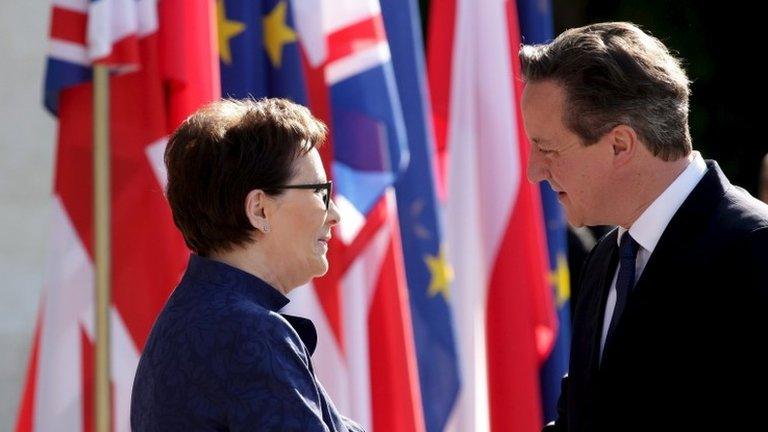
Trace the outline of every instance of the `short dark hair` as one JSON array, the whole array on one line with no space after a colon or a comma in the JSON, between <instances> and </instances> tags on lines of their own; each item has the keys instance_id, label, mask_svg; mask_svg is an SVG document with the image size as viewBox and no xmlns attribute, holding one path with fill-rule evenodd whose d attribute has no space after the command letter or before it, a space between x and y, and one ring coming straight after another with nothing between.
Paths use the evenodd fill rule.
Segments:
<instances>
[{"instance_id":1,"label":"short dark hair","mask_svg":"<svg viewBox=\"0 0 768 432\"><path fill-rule=\"evenodd\" d=\"M224 99L209 104L187 118L171 136L165 151L165 163L168 175L166 194L172 211L174 222L181 232L188 247L198 255L206 256L215 251L225 251L248 242L254 229L245 213L245 199L250 190L261 189L274 196L283 192L279 189L272 189L286 184L295 174L294 162L297 158L322 145L327 135L327 127L312 115L307 108L284 99Z\"/></svg>"},{"instance_id":2,"label":"short dark hair","mask_svg":"<svg viewBox=\"0 0 768 432\"><path fill-rule=\"evenodd\" d=\"M592 145L619 123L631 126L654 155L666 161L675 160L688 155L692 150L688 121L690 91L688 78L679 61L663 43L631 23L614 22L595 24L567 30L548 44L523 46L520 52L523 79L527 82L553 80L563 86L566 96L564 123L575 133L581 137L585 145Z\"/></svg>"}]
</instances>

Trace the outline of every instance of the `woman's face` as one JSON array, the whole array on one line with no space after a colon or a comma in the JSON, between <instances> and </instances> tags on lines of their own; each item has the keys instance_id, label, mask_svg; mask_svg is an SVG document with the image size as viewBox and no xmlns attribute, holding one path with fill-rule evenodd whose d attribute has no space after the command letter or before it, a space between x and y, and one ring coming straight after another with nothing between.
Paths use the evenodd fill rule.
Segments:
<instances>
[{"instance_id":1,"label":"woman's face","mask_svg":"<svg viewBox=\"0 0 768 432\"><path fill-rule=\"evenodd\" d=\"M305 283L315 277L324 275L327 271L329 264L327 260L328 242L331 236L331 228L341 220L337 208L331 199L327 210L323 199L329 190L322 189L285 189L282 195L274 197L274 204L268 218L270 231L261 237L262 244L273 258L272 262L277 266L278 278L284 280L284 285L297 286ZM308 153L298 158L294 163L296 174L286 185L312 184L325 183L327 179L318 151L313 149Z\"/></svg>"}]
</instances>

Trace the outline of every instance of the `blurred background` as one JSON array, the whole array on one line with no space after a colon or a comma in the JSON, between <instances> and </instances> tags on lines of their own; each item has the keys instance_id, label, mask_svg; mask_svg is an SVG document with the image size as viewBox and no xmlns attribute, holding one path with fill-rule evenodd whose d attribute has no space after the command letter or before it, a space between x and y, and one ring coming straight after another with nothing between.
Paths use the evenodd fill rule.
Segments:
<instances>
[{"instance_id":1,"label":"blurred background","mask_svg":"<svg viewBox=\"0 0 768 432\"><path fill-rule=\"evenodd\" d=\"M5 66L0 74L0 146L0 262L0 358L0 430L12 430L16 418L35 320L37 314L43 282L43 272L48 248L54 153L55 149L55 119L45 111L41 103L51 4L43 1L17 2L4 0L0 5L0 50Z\"/></svg>"},{"instance_id":2,"label":"blurred background","mask_svg":"<svg viewBox=\"0 0 768 432\"><path fill-rule=\"evenodd\" d=\"M0 51L3 61L0 71L0 224L0 393L0 430L12 430L16 422L44 278L44 271L50 247L56 130L56 119L44 109L42 102L51 8L48 2L3 0L0 4ZM625 20L639 24L679 54L692 81L690 125L695 148L707 158L716 159L732 182L757 195L760 166L768 144L762 136L764 115L763 19L759 12L742 5L692 1L629 0L625 1L554 0L551 5L542 0L534 3L546 9L550 6L554 33L593 22ZM419 5L423 39L429 40L429 8L442 3L420 0Z\"/></svg>"}]
</instances>

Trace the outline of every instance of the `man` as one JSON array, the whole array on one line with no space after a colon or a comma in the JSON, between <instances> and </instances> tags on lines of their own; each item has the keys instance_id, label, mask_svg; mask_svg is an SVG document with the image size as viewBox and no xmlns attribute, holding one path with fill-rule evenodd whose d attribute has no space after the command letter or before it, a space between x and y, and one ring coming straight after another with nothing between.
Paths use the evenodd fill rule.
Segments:
<instances>
[{"instance_id":1,"label":"man","mask_svg":"<svg viewBox=\"0 0 768 432\"><path fill-rule=\"evenodd\" d=\"M688 127L689 81L679 62L660 41L630 23L602 23L566 31L548 45L524 46L520 53L525 86L522 102L524 125L532 147L527 169L530 181L547 181L556 192L571 225L615 225L619 227L601 239L586 259L575 309L569 375L564 377L557 421L545 427L546 431L588 431L741 430L741 426L760 425L767 402L768 350L768 207L728 182L715 161L705 160L693 150Z\"/></svg>"}]
</instances>

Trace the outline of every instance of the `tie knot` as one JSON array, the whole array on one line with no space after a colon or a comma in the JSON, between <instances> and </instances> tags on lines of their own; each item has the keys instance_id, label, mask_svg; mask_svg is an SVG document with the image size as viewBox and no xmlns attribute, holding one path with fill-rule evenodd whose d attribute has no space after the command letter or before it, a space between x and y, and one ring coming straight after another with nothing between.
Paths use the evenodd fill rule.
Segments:
<instances>
[{"instance_id":1,"label":"tie knot","mask_svg":"<svg viewBox=\"0 0 768 432\"><path fill-rule=\"evenodd\" d=\"M632 238L628 231L621 237L620 243L620 248L619 246L620 253L620 257L625 259L628 258L634 260L636 257L639 248L639 244Z\"/></svg>"}]
</instances>

